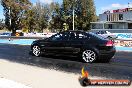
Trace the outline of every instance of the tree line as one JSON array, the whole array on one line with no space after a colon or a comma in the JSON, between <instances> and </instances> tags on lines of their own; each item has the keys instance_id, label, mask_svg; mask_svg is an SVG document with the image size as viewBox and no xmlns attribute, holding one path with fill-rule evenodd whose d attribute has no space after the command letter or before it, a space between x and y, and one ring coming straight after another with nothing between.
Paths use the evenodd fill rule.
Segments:
<instances>
[{"instance_id":1,"label":"tree line","mask_svg":"<svg viewBox=\"0 0 132 88\"><path fill-rule=\"evenodd\" d=\"M86 30L84 31L90 30L90 22L96 21L97 19L94 3L94 1L92 0L63 0L63 3L60 4L56 2L53 2L49 4L46 4L42 3L38 0L35 5L28 0L1 0L1 5L2 5L4 9L3 10L5 18L5 22L6 28L14 33L17 31L15 30L22 30L25 32L43 32L44 29L47 29L51 31L57 31L68 30L72 30L73 26L73 9L75 14L74 16L75 22L74 21L75 26L75 30Z\"/></svg>"}]
</instances>

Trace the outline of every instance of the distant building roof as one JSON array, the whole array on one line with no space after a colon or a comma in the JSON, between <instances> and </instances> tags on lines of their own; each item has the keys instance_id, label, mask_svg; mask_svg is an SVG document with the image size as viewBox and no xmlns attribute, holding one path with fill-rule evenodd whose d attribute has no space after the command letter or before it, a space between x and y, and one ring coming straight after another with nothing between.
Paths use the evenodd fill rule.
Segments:
<instances>
[{"instance_id":1,"label":"distant building roof","mask_svg":"<svg viewBox=\"0 0 132 88\"><path fill-rule=\"evenodd\" d=\"M89 22L94 24L95 23L101 24L105 23L109 24L116 23L132 23L132 19L131 21L104 21L94 22Z\"/></svg>"}]
</instances>

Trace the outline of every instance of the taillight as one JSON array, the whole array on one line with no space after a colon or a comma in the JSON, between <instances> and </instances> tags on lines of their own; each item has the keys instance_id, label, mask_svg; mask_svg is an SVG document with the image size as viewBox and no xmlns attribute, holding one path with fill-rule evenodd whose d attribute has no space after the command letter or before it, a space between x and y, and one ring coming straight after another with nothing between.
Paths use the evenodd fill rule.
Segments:
<instances>
[{"instance_id":1,"label":"taillight","mask_svg":"<svg viewBox=\"0 0 132 88\"><path fill-rule=\"evenodd\" d=\"M106 46L113 46L113 41L109 40L106 44Z\"/></svg>"}]
</instances>

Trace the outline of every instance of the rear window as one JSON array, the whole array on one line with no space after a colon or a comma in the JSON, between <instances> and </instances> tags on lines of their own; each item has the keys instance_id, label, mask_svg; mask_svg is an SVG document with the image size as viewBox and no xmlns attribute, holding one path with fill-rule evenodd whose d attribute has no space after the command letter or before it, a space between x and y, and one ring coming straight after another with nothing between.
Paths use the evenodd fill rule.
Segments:
<instances>
[{"instance_id":1,"label":"rear window","mask_svg":"<svg viewBox=\"0 0 132 88\"><path fill-rule=\"evenodd\" d=\"M97 34L91 32L87 32L94 37L99 38L97 39L105 40L103 39L107 40L105 38Z\"/></svg>"}]
</instances>

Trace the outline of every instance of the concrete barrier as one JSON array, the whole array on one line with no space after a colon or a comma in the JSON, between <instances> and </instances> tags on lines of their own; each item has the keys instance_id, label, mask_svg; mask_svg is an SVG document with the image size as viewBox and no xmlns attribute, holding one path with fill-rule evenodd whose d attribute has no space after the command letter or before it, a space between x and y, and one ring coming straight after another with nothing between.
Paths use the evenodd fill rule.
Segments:
<instances>
[{"instance_id":1,"label":"concrete barrier","mask_svg":"<svg viewBox=\"0 0 132 88\"><path fill-rule=\"evenodd\" d=\"M57 33L24 33L24 35L22 36L0 36L0 39L43 39L51 36ZM128 47L132 47L132 33L112 33L114 34L119 38L115 39L115 46L121 46Z\"/></svg>"},{"instance_id":2,"label":"concrete barrier","mask_svg":"<svg viewBox=\"0 0 132 88\"><path fill-rule=\"evenodd\" d=\"M132 40L115 40L114 42L115 46L119 46L128 47L132 47Z\"/></svg>"},{"instance_id":3,"label":"concrete barrier","mask_svg":"<svg viewBox=\"0 0 132 88\"><path fill-rule=\"evenodd\" d=\"M57 33L24 33L24 36L27 37L49 37Z\"/></svg>"},{"instance_id":4,"label":"concrete barrier","mask_svg":"<svg viewBox=\"0 0 132 88\"><path fill-rule=\"evenodd\" d=\"M118 39L131 40L132 40L132 33L112 33L115 34L118 38Z\"/></svg>"}]
</instances>

